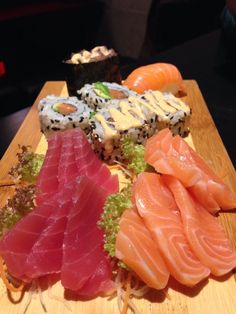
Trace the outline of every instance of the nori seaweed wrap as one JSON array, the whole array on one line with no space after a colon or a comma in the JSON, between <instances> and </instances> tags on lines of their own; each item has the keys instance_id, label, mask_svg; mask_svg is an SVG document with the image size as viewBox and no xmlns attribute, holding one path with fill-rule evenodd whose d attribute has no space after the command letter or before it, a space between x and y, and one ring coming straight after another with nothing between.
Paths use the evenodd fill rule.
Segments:
<instances>
[{"instance_id":1,"label":"nori seaweed wrap","mask_svg":"<svg viewBox=\"0 0 236 314\"><path fill-rule=\"evenodd\" d=\"M69 95L72 96L77 96L77 90L78 90L88 83L93 83L98 81L115 82L119 84L121 83L121 77L119 65L119 58L116 52L112 49L108 50L104 45L100 47L94 47L91 51L83 50L80 53L72 54L71 58L63 62L64 63L67 86Z\"/></svg>"}]
</instances>

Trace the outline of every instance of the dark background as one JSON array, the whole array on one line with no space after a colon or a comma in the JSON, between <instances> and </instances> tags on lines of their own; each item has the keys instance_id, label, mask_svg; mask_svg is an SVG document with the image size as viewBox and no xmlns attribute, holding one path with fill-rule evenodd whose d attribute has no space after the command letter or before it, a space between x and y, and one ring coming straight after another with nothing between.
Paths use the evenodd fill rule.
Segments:
<instances>
[{"instance_id":1,"label":"dark background","mask_svg":"<svg viewBox=\"0 0 236 314\"><path fill-rule=\"evenodd\" d=\"M144 31L144 37L140 48L133 46L126 50L125 30L116 30L116 19L122 15L122 5L127 6L127 1L91 0L48 1L44 0L24 1L5 0L0 2L0 61L4 62L6 73L0 77L0 125L14 124L11 114L23 109L23 115L27 112L28 108L33 102L46 80L65 80L62 63L72 52L76 52L82 49L90 49L98 45L104 45L115 48L120 55L121 69L124 77L138 65L161 61L173 63L178 66L184 78L197 80L207 104L232 160L235 161L236 149L232 137L236 134L234 130L235 116L235 98L236 82L233 63L227 59L227 45L222 24L222 14L226 1L218 0L164 0L148 1L150 7L142 12L137 12L135 5L143 0L129 1L131 5L125 16L130 15L130 25L126 22L125 27L139 26L139 30ZM9 141L13 135L21 120L13 126ZM1 143L1 154L6 149L5 145ZM119 36L122 40L117 41L115 36ZM113 27L114 33L108 31Z\"/></svg>"}]
</instances>

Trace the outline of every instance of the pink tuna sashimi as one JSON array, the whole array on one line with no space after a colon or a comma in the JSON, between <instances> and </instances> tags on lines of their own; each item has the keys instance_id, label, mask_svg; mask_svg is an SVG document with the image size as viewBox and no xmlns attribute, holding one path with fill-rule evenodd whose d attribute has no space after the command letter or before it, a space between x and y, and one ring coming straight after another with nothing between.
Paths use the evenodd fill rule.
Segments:
<instances>
[{"instance_id":1,"label":"pink tuna sashimi","mask_svg":"<svg viewBox=\"0 0 236 314\"><path fill-rule=\"evenodd\" d=\"M147 142L145 150L145 160L155 168L157 172L164 174L170 175L180 180L191 192L195 197L209 212L213 213L217 212L220 208L227 210L228 209L232 209L236 207L236 196L226 185L209 167L199 155L178 135L173 137L168 129L164 129L159 132L150 139Z\"/></svg>"},{"instance_id":2,"label":"pink tuna sashimi","mask_svg":"<svg viewBox=\"0 0 236 314\"><path fill-rule=\"evenodd\" d=\"M85 175L91 178L95 182L100 185L111 193L114 193L118 191L119 185L117 176L112 176L109 169L99 160L97 156L93 151L84 133L80 128L63 131L65 132L55 132L50 136L48 144L48 149L43 166L40 172L36 187L37 191L38 191L36 199L37 204L42 204L44 200L51 196L62 188L63 189L64 185L74 180L79 176ZM51 145L55 149L54 153Z\"/></svg>"},{"instance_id":3,"label":"pink tuna sashimi","mask_svg":"<svg viewBox=\"0 0 236 314\"><path fill-rule=\"evenodd\" d=\"M68 222L63 245L63 260L61 272L61 282L64 287L77 293L82 295L86 295L86 291L93 291L94 295L102 293L101 289L111 286L112 269L110 261L103 248L103 239L104 235L102 231L98 228L97 223L103 210L103 206L108 193L106 190L100 187L87 177L80 177L76 195L73 197L74 201L74 206L72 207L68 217ZM87 285L90 280L93 286L91 290ZM93 276L95 276L95 280L91 281ZM85 287L85 292L82 288Z\"/></svg>"},{"instance_id":4,"label":"pink tuna sashimi","mask_svg":"<svg viewBox=\"0 0 236 314\"><path fill-rule=\"evenodd\" d=\"M119 186L118 177L115 175L111 175L109 168L102 162L94 152L84 133L82 132L83 140L81 141L75 132L73 135L75 158L79 175L85 175L105 189L110 193L115 193L119 191ZM80 133L81 135L81 130Z\"/></svg>"},{"instance_id":5,"label":"pink tuna sashimi","mask_svg":"<svg viewBox=\"0 0 236 314\"><path fill-rule=\"evenodd\" d=\"M186 236L192 249L197 257L201 260L202 263L208 267L214 275L219 276L226 274L236 267L236 251L233 247L216 218L194 201L189 192L185 188L181 182L175 178L168 176L164 176L164 180L174 195L176 202L180 210Z\"/></svg>"},{"instance_id":6,"label":"pink tuna sashimi","mask_svg":"<svg viewBox=\"0 0 236 314\"><path fill-rule=\"evenodd\" d=\"M33 246L27 258L27 265L25 271L26 276L32 279L41 277L50 274L60 273L62 265L62 256L64 237L65 231L67 226L68 216L71 209L73 205L73 197L76 190L77 182L73 182L66 185L63 191L59 192L53 197L54 201L54 210L48 218L46 228L43 230L38 239Z\"/></svg>"},{"instance_id":7,"label":"pink tuna sashimi","mask_svg":"<svg viewBox=\"0 0 236 314\"><path fill-rule=\"evenodd\" d=\"M0 241L0 253L7 265L9 272L17 278L28 281L48 275L57 273L61 273L62 284L66 284L65 287L83 296L91 297L100 294L105 293L114 288L112 280L112 269L110 261L103 249L103 233L97 226L97 222L100 217L105 199L109 195L107 191L100 187L89 179L85 177L81 177L76 181L66 185L63 191L59 192L45 204L35 208L33 212L29 214L17 223Z\"/></svg>"},{"instance_id":8,"label":"pink tuna sashimi","mask_svg":"<svg viewBox=\"0 0 236 314\"><path fill-rule=\"evenodd\" d=\"M8 231L0 241L0 254L3 258L7 266L9 273L10 273L17 278L27 281L30 279L25 275L29 267L32 269L33 265L28 265L27 260L30 253L34 245L38 240L43 231L48 226L48 222L49 218L52 214L55 209L55 199L47 203L40 206L29 214L20 220L12 229Z\"/></svg>"},{"instance_id":9,"label":"pink tuna sashimi","mask_svg":"<svg viewBox=\"0 0 236 314\"><path fill-rule=\"evenodd\" d=\"M138 178L134 186L134 199L139 213L145 223L162 254L164 260L172 276L181 283L187 286L194 286L208 276L210 272L210 270L202 264L193 252L189 244L185 235L181 218L179 211L172 195L168 188L167 188L158 174L143 172Z\"/></svg>"},{"instance_id":10,"label":"pink tuna sashimi","mask_svg":"<svg viewBox=\"0 0 236 314\"><path fill-rule=\"evenodd\" d=\"M64 234L66 227L68 214L72 206L72 197L75 192L76 182L68 184L64 189L63 192L57 193L51 198L44 202L44 204L37 207L30 213L19 221L0 241L0 254L4 259L7 265L9 272L16 277L25 281L30 281L48 274L57 273L61 272L62 254L62 246L64 239Z\"/></svg>"},{"instance_id":11,"label":"pink tuna sashimi","mask_svg":"<svg viewBox=\"0 0 236 314\"><path fill-rule=\"evenodd\" d=\"M108 263L107 259L102 258L98 263L94 272L95 273L92 273L90 277L85 283L77 292L80 296L87 298L93 298L98 295L102 295L103 296L107 294L111 294L111 292L115 289L114 282L111 278L111 267L110 263Z\"/></svg>"},{"instance_id":12,"label":"pink tuna sashimi","mask_svg":"<svg viewBox=\"0 0 236 314\"><path fill-rule=\"evenodd\" d=\"M136 273L139 278L150 287L157 289L162 289L166 287L170 274L158 248L158 247L152 237L150 232L145 225L142 219L135 208L124 210L119 223L120 228L116 240L116 257L123 261L131 269Z\"/></svg>"},{"instance_id":13,"label":"pink tuna sashimi","mask_svg":"<svg viewBox=\"0 0 236 314\"><path fill-rule=\"evenodd\" d=\"M58 190L59 183L57 175L58 173L58 166L60 159L61 154L61 150L62 138L59 131L52 136L48 140L48 147L46 155L41 169L38 177L36 187L37 191L37 195L36 200L37 204L41 204L45 198L46 199L48 198L43 196L54 195Z\"/></svg>"}]
</instances>

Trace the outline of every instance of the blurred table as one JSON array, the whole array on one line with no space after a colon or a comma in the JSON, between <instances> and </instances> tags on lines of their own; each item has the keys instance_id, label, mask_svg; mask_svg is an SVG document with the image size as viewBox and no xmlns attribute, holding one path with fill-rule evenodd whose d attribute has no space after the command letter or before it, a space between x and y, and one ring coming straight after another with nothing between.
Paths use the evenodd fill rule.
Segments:
<instances>
[{"instance_id":1,"label":"blurred table","mask_svg":"<svg viewBox=\"0 0 236 314\"><path fill-rule=\"evenodd\" d=\"M236 166L236 153L235 136L236 134L234 125L236 120L236 76L232 74L230 65L222 61L222 49L221 34L219 30L200 37L173 48L167 51L160 53L142 62L144 64L159 62L167 62L175 64L179 69L185 79L193 79L197 81L218 130L234 166ZM27 113L30 108L26 108L8 116L0 118L0 156L1 158ZM136 63L122 68L122 72L124 79L130 71L141 64Z\"/></svg>"}]
</instances>

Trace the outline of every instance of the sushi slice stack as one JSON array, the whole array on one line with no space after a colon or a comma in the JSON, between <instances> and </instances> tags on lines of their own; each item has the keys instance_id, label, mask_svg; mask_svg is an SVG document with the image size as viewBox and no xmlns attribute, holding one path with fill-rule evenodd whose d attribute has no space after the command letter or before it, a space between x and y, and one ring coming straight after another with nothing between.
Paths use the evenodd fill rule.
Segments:
<instances>
[{"instance_id":1,"label":"sushi slice stack","mask_svg":"<svg viewBox=\"0 0 236 314\"><path fill-rule=\"evenodd\" d=\"M169 93L162 93L158 91L149 91L141 95L131 95L125 99L121 99L116 103L106 102L106 107L97 110L95 114L90 121L90 140L95 151L101 158L109 163L115 160L119 161L123 160L121 149L121 143L124 137L128 136L136 143L141 144L145 144L146 140L159 130L165 128L169 128L173 134L178 134L185 137L188 133L188 127L191 114L191 109L183 101Z\"/></svg>"},{"instance_id":2,"label":"sushi slice stack","mask_svg":"<svg viewBox=\"0 0 236 314\"><path fill-rule=\"evenodd\" d=\"M173 134L178 134L184 137L188 132L188 126L191 113L191 108L179 98L177 98L170 93L163 93L159 91L148 91L141 95L128 89L127 87L119 85L117 83L99 82L90 84L86 84L82 89L78 90L78 98L74 97L64 97L48 96L40 101L38 106L42 132L46 135L52 131L61 130L78 127L83 129L94 150L102 160L112 164L115 160L119 161L123 161L121 149L121 143L126 136L129 136L133 142L140 144L145 144L146 140L159 130L165 128L169 128Z\"/></svg>"}]
</instances>

